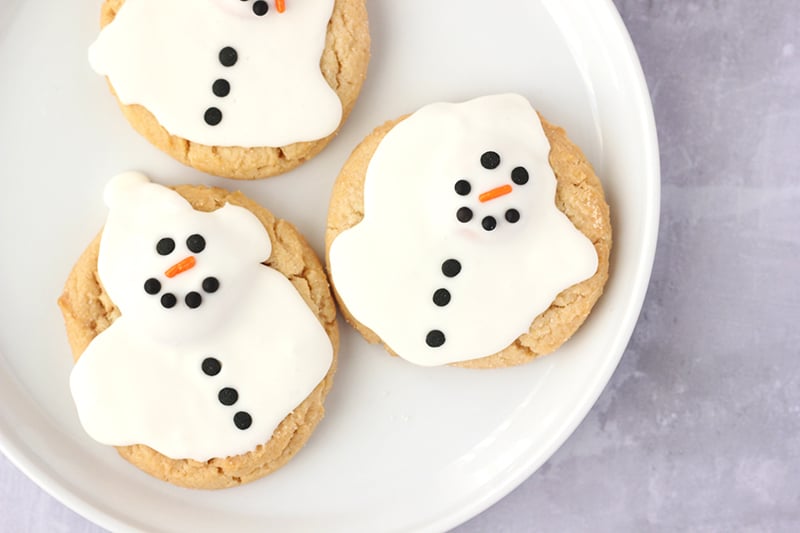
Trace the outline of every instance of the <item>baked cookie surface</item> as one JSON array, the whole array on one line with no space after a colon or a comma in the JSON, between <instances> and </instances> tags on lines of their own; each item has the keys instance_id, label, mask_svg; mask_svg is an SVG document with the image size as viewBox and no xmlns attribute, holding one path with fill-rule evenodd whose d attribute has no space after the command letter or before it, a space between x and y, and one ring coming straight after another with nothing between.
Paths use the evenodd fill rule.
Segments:
<instances>
[{"instance_id":1,"label":"baked cookie surface","mask_svg":"<svg viewBox=\"0 0 800 533\"><path fill-rule=\"evenodd\" d=\"M326 256L332 284L343 315L370 343L382 342L389 352L425 366L444 364L477 368L517 366L556 349L580 327L603 291L608 275L611 234L609 211L600 182L587 160L561 129L542 120L524 99L511 95L498 95L460 104L437 104L426 110L428 121L407 132L397 128L418 113L388 122L377 129L354 150L335 183L328 216ZM539 148L516 144L513 136L502 140L506 126L477 140L459 132L494 120L508 110L509 125L524 115L542 138ZM557 260L546 276L563 276L563 286L548 294L536 294L538 256ZM523 228L524 223L534 218L549 230L557 227L556 242L542 241L535 227ZM475 108L452 121L453 107L471 105ZM397 184L380 189L377 175L393 177ZM399 147L392 153L378 150L386 140ZM517 124L526 138L538 135L525 124ZM577 257L586 265L566 276ZM540 161L526 158L531 149L540 151ZM341 240L364 223L372 227ZM558 242L573 242L573 251L563 251ZM437 129L430 120L441 120L450 130ZM453 340L455 354L442 353ZM550 171L553 183L539 182ZM405 297L415 303L393 304ZM449 151L466 151L453 159ZM489 287L485 292L472 290L474 286ZM382 248L384 242L394 242L394 248ZM447 155L434 153L445 145ZM480 342L485 346L466 354ZM364 204L372 194L373 207ZM536 255L551 248L556 252ZM541 199L549 199L551 210ZM492 343L482 340L494 336Z\"/></svg>"},{"instance_id":2,"label":"baked cookie surface","mask_svg":"<svg viewBox=\"0 0 800 533\"><path fill-rule=\"evenodd\" d=\"M368 70L370 41L365 0L344 0L284 1L285 11L279 12L275 0L225 2L221 0L164 2L149 0L106 0L101 7L101 35L89 50L93 69L108 78L109 84L130 124L155 146L185 164L214 175L238 179L258 179L287 172L318 154L338 132L355 104ZM150 37L142 43L140 36L144 32ZM159 42L173 40L172 45Z\"/></svg>"},{"instance_id":3,"label":"baked cookie surface","mask_svg":"<svg viewBox=\"0 0 800 533\"><path fill-rule=\"evenodd\" d=\"M141 268L135 264L106 275L118 260L114 256L135 245L122 240L111 215L103 233L94 239L74 266L59 301L76 364L70 381L83 426L95 440L116 446L121 456L149 474L183 487L211 489L229 487L255 480L281 467L304 445L324 414L324 400L333 382L339 342L335 308L320 261L296 229L240 193L197 186L179 186L163 211L164 227L157 240L158 255L170 250L162 262L173 265L162 274L146 266L131 284L119 282L129 274L120 270ZM268 238L266 267L256 263L257 275L270 271L269 279L252 281L251 267L215 261L220 239L202 229L205 219L199 219L200 229L186 239L187 252L177 230L179 218L172 216L176 201L191 206L192 213L218 215L242 239L263 244L254 225ZM273 313L293 318L299 325L258 322L254 339L249 317L237 315L261 305L277 307ZM122 244L122 251L109 248L109 228ZM261 286L277 301L262 301ZM153 252L154 259L141 258L142 264L161 261ZM157 341L141 340L140 329ZM123 348L113 342L120 337L126 339ZM237 279L251 280L238 288ZM251 344L261 347L245 354ZM184 256L196 259L190 267ZM273 356L278 350L290 356ZM143 308L150 317L138 316ZM271 383L268 374L277 374Z\"/></svg>"}]
</instances>

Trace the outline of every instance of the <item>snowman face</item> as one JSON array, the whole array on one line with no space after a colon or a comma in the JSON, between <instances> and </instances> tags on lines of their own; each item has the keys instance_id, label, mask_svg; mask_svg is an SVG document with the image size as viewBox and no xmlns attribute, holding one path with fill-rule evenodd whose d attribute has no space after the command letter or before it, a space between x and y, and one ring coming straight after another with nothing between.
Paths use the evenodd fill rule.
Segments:
<instances>
[{"instance_id":1,"label":"snowman face","mask_svg":"<svg viewBox=\"0 0 800 533\"><path fill-rule=\"evenodd\" d=\"M211 275L205 276L199 286L185 293L185 297L180 291L177 295L169 290L173 287L178 288L181 284L175 278L189 272L196 267L202 269L204 261L201 255L206 250L206 241L202 234L195 233L185 238L185 250L176 249L176 241L171 237L161 237L154 247L159 256L178 260L163 272L147 279L143 285L143 289L148 295L157 296L162 307L166 309L172 309L183 302L190 309L197 309L203 304L203 294L214 294L220 289L220 281L218 277ZM162 283L164 276L169 280ZM208 264L204 270L208 270Z\"/></svg>"},{"instance_id":2,"label":"snowman face","mask_svg":"<svg viewBox=\"0 0 800 533\"><path fill-rule=\"evenodd\" d=\"M529 229L533 213L547 206L542 204L545 199L552 199L552 193L548 190L544 181L536 179L537 168L535 159L539 156L529 148L514 142L492 143L490 139L463 140L458 159L445 158L436 174L440 177L434 185L438 199L429 204L431 227L440 227L442 235L450 235L486 245L504 242L518 237Z\"/></svg>"},{"instance_id":3,"label":"snowman face","mask_svg":"<svg viewBox=\"0 0 800 533\"><path fill-rule=\"evenodd\" d=\"M228 13L244 19L249 19L275 15L281 12L285 9L285 1L275 0L213 0L213 3L220 9Z\"/></svg>"},{"instance_id":4,"label":"snowman face","mask_svg":"<svg viewBox=\"0 0 800 533\"><path fill-rule=\"evenodd\" d=\"M269 255L270 245L268 236L258 220L248 210L228 204L213 212L196 212L177 192L148 182L124 183L124 175L110 182L106 197L111 209L103 234L97 270L106 290L123 315L139 321L143 329L158 337L172 338L200 334L216 324L233 319L237 297L247 290L250 276Z\"/></svg>"},{"instance_id":5,"label":"snowman face","mask_svg":"<svg viewBox=\"0 0 800 533\"><path fill-rule=\"evenodd\" d=\"M453 191L459 198L462 205L455 210L455 219L477 234L482 231L487 233L509 231L512 226L519 223L525 210L525 206L529 204L523 190L530 180L530 174L525 166L503 165L503 157L496 151L486 151L480 157L480 165L485 172L476 172L476 179L460 178L453 184ZM510 172L506 172L509 166L513 166Z\"/></svg>"}]
</instances>

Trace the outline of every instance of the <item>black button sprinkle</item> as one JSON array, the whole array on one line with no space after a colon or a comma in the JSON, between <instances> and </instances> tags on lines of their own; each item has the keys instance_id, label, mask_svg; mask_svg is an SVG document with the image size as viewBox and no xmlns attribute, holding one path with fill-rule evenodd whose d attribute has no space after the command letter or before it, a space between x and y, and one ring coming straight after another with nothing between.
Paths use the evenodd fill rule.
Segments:
<instances>
[{"instance_id":1,"label":"black button sprinkle","mask_svg":"<svg viewBox=\"0 0 800 533\"><path fill-rule=\"evenodd\" d=\"M227 406L231 406L235 404L238 400L238 393L235 389L226 387L220 390L218 394L218 399L220 403Z\"/></svg>"},{"instance_id":2,"label":"black button sprinkle","mask_svg":"<svg viewBox=\"0 0 800 533\"><path fill-rule=\"evenodd\" d=\"M220 284L217 278L213 277L208 277L203 280L202 285L203 290L208 293L212 293L216 292L219 288Z\"/></svg>"},{"instance_id":3,"label":"black button sprinkle","mask_svg":"<svg viewBox=\"0 0 800 533\"><path fill-rule=\"evenodd\" d=\"M496 152L492 151L488 151L481 155L481 164L484 168L489 169L493 169L497 168L500 164L501 158Z\"/></svg>"},{"instance_id":4,"label":"black button sprinkle","mask_svg":"<svg viewBox=\"0 0 800 533\"><path fill-rule=\"evenodd\" d=\"M443 332L439 330L432 330L427 334L426 338L426 342L428 346L434 348L442 346L445 342L445 336Z\"/></svg>"},{"instance_id":5,"label":"black button sprinkle","mask_svg":"<svg viewBox=\"0 0 800 533\"><path fill-rule=\"evenodd\" d=\"M202 303L202 297L199 293L192 291L187 294L185 298L185 302L188 307L194 309L199 307Z\"/></svg>"},{"instance_id":6,"label":"black button sprinkle","mask_svg":"<svg viewBox=\"0 0 800 533\"><path fill-rule=\"evenodd\" d=\"M457 212L457 218L460 222L465 223L469 222L473 217L473 213L471 209L467 207L461 207Z\"/></svg>"},{"instance_id":7,"label":"black button sprinkle","mask_svg":"<svg viewBox=\"0 0 800 533\"><path fill-rule=\"evenodd\" d=\"M230 91L230 84L227 80L223 79L217 79L212 86L212 90L215 96L221 97L225 97L229 95Z\"/></svg>"},{"instance_id":8,"label":"black button sprinkle","mask_svg":"<svg viewBox=\"0 0 800 533\"><path fill-rule=\"evenodd\" d=\"M505 215L505 219L510 223L515 223L519 221L520 219L520 214L518 210L514 209L510 209L506 211Z\"/></svg>"},{"instance_id":9,"label":"black button sprinkle","mask_svg":"<svg viewBox=\"0 0 800 533\"><path fill-rule=\"evenodd\" d=\"M216 376L221 370L221 365L220 361L212 357L204 359L201 366L204 373L209 376Z\"/></svg>"},{"instance_id":10,"label":"black button sprinkle","mask_svg":"<svg viewBox=\"0 0 800 533\"><path fill-rule=\"evenodd\" d=\"M169 238L163 238L158 241L156 248L158 254L164 256L169 255L175 248L175 243L173 239Z\"/></svg>"},{"instance_id":11,"label":"black button sprinkle","mask_svg":"<svg viewBox=\"0 0 800 533\"><path fill-rule=\"evenodd\" d=\"M221 110L215 107L211 107L206 110L204 115L204 119L207 124L211 126L216 126L221 122L222 118L222 114Z\"/></svg>"},{"instance_id":12,"label":"black button sprinkle","mask_svg":"<svg viewBox=\"0 0 800 533\"><path fill-rule=\"evenodd\" d=\"M258 0L253 4L252 8L254 13L258 16L263 16L268 12L269 8L267 2L262 0Z\"/></svg>"},{"instance_id":13,"label":"black button sprinkle","mask_svg":"<svg viewBox=\"0 0 800 533\"><path fill-rule=\"evenodd\" d=\"M144 289L146 293L151 295L155 295L159 293L161 289L161 284L156 278L151 278L146 281L144 285Z\"/></svg>"},{"instance_id":14,"label":"black button sprinkle","mask_svg":"<svg viewBox=\"0 0 800 533\"><path fill-rule=\"evenodd\" d=\"M168 309L173 307L177 304L177 299L174 294L170 293L165 293L160 300L162 306Z\"/></svg>"},{"instance_id":15,"label":"black button sprinkle","mask_svg":"<svg viewBox=\"0 0 800 533\"><path fill-rule=\"evenodd\" d=\"M443 307L449 304L451 300L451 296L450 292L446 289L439 289L434 292L433 298L433 302L439 307Z\"/></svg>"},{"instance_id":16,"label":"black button sprinkle","mask_svg":"<svg viewBox=\"0 0 800 533\"><path fill-rule=\"evenodd\" d=\"M234 416L234 422L237 428L241 430L245 430L249 428L252 424L252 419L251 415L246 412L240 411L242 412L237 412Z\"/></svg>"},{"instance_id":17,"label":"black button sprinkle","mask_svg":"<svg viewBox=\"0 0 800 533\"><path fill-rule=\"evenodd\" d=\"M464 196L468 195L471 191L471 184L467 181L462 179L456 182L455 186L455 190L458 195Z\"/></svg>"},{"instance_id":18,"label":"black button sprinkle","mask_svg":"<svg viewBox=\"0 0 800 533\"><path fill-rule=\"evenodd\" d=\"M447 277L451 278L457 276L461 271L461 266L460 262L454 259L447 259L442 265L442 273Z\"/></svg>"},{"instance_id":19,"label":"black button sprinkle","mask_svg":"<svg viewBox=\"0 0 800 533\"><path fill-rule=\"evenodd\" d=\"M527 170L523 167L517 167L512 170L511 176L514 183L518 185L522 185L526 184L529 180L529 174Z\"/></svg>"},{"instance_id":20,"label":"black button sprinkle","mask_svg":"<svg viewBox=\"0 0 800 533\"><path fill-rule=\"evenodd\" d=\"M497 222L495 218L491 216L484 217L481 223L483 228L487 231L491 231L495 229L497 225Z\"/></svg>"},{"instance_id":21,"label":"black button sprinkle","mask_svg":"<svg viewBox=\"0 0 800 533\"><path fill-rule=\"evenodd\" d=\"M219 53L219 60L222 65L228 67L235 65L238 59L238 53L234 48L230 47L223 47Z\"/></svg>"},{"instance_id":22,"label":"black button sprinkle","mask_svg":"<svg viewBox=\"0 0 800 533\"><path fill-rule=\"evenodd\" d=\"M200 253L205 249L206 245L206 241L201 235L197 234L193 234L187 238L186 245L189 250L194 253Z\"/></svg>"}]
</instances>

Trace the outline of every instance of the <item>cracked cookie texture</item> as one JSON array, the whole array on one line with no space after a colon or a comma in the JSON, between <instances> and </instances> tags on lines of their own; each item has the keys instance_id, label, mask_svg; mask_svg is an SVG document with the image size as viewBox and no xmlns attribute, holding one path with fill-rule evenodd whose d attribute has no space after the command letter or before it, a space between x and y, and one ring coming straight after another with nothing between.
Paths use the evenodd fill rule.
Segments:
<instances>
[{"instance_id":1,"label":"cracked cookie texture","mask_svg":"<svg viewBox=\"0 0 800 533\"><path fill-rule=\"evenodd\" d=\"M144 445L119 446L116 451L133 465L158 478L186 488L217 489L232 487L258 479L278 469L291 459L305 444L324 415L324 400L332 385L337 363L339 338L334 301L321 263L301 234L287 221L275 218L269 211L239 192L232 193L222 189L188 185L175 187L176 191L190 203L195 210L209 212L220 208L227 203L248 209L257 217L268 233L272 244L271 257L264 263L287 277L323 326L333 346L333 360L326 375L305 400L292 411L277 427L269 440L246 454L209 460L204 462L187 459L174 459L167 457ZM58 303L64 318L69 342L76 362L94 338L111 325L120 313L105 291L96 272L100 241L99 234L83 252L70 274Z\"/></svg>"},{"instance_id":2,"label":"cracked cookie texture","mask_svg":"<svg viewBox=\"0 0 800 533\"><path fill-rule=\"evenodd\" d=\"M156 147L182 163L207 173L227 178L249 180L270 177L290 171L317 155L336 136L352 110L366 78L370 55L370 40L366 0L335 0L332 16L328 24L325 46L320 62L321 71L326 81L339 97L342 105L342 118L335 131L322 139L274 147L211 146L198 143L170 134L146 108L140 105L125 105L117 100L125 116L134 129ZM112 22L126 0L106 0L102 5L100 22L102 28ZM116 97L113 85L109 83L109 87Z\"/></svg>"},{"instance_id":3,"label":"cracked cookie texture","mask_svg":"<svg viewBox=\"0 0 800 533\"><path fill-rule=\"evenodd\" d=\"M579 231L591 241L597 253L598 267L593 276L562 291L547 309L535 318L527 332L519 336L511 345L496 353L481 358L451 364L454 366L485 369L515 366L527 363L539 356L553 352L573 335L586 319L602 293L609 274L609 260L612 243L612 232L609 210L600 181L584 154L568 137L564 129L553 125L542 118L542 126L551 147L549 161L557 180L555 203ZM357 146L342 169L334 186L329 209L326 233L326 259L330 272L330 246L339 234L362 221L364 210L364 183L369 162L382 140L393 127L408 117L404 116L378 127ZM333 289L341 312L347 321L370 343L382 343L380 337L353 317L337 292L334 282ZM383 343L389 353L396 356L388 346Z\"/></svg>"}]
</instances>

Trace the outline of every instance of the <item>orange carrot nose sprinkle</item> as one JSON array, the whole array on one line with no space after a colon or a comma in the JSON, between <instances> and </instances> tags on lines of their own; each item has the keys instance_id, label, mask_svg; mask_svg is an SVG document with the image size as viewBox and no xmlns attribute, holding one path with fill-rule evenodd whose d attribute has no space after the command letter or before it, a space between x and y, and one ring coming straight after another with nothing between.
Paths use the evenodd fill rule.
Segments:
<instances>
[{"instance_id":1,"label":"orange carrot nose sprinkle","mask_svg":"<svg viewBox=\"0 0 800 533\"><path fill-rule=\"evenodd\" d=\"M286 8L285 4L285 0L276 0L276 8L279 13L283 13L284 12Z\"/></svg>"},{"instance_id":2,"label":"orange carrot nose sprinkle","mask_svg":"<svg viewBox=\"0 0 800 533\"><path fill-rule=\"evenodd\" d=\"M480 202L484 203L508 194L512 192L512 188L511 185L503 185L480 194L479 197Z\"/></svg>"},{"instance_id":3,"label":"orange carrot nose sprinkle","mask_svg":"<svg viewBox=\"0 0 800 533\"><path fill-rule=\"evenodd\" d=\"M165 271L165 275L169 278L172 278L178 275L191 269L196 265L196 261L193 255L186 258L175 264Z\"/></svg>"}]
</instances>

